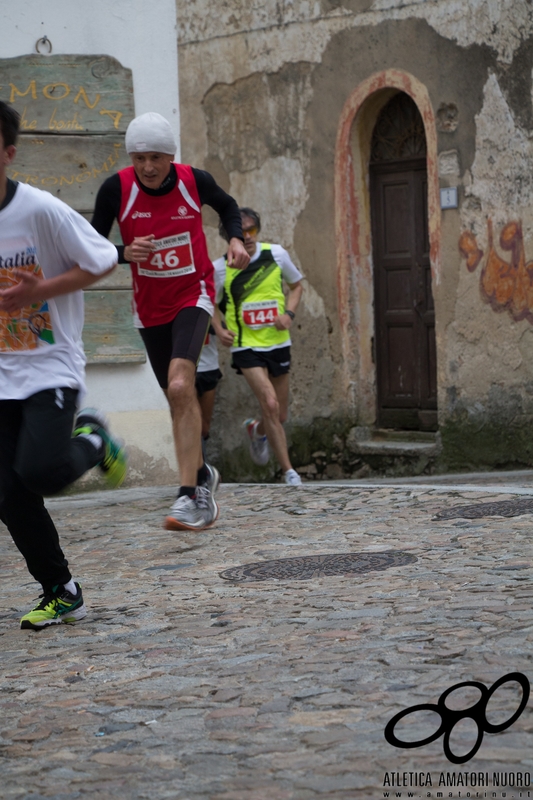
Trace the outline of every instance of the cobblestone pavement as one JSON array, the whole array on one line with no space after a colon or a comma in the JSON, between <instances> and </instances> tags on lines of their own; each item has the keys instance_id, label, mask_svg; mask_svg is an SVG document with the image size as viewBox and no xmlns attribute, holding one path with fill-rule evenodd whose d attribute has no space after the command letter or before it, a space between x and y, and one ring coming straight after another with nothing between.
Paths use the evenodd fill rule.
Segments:
<instances>
[{"instance_id":1,"label":"cobblestone pavement","mask_svg":"<svg viewBox=\"0 0 533 800\"><path fill-rule=\"evenodd\" d=\"M518 671L533 679L532 508L522 514L519 502L533 497L532 473L517 476L464 482L308 484L300 488L277 485L222 485L218 493L222 512L216 527L200 535L165 532L161 523L175 491L168 487L77 495L48 501L77 579L81 580L90 614L76 626L63 625L37 633L19 630L19 620L38 594L5 529L1 527L0 644L0 798L12 800L47 798L258 800L369 799L400 795L396 781L428 785L401 788L401 797L438 797L529 797L528 789L444 788L437 782L504 773L515 783L520 773L533 773L533 700L513 725L500 733L486 733L476 756L464 763L452 763L443 753L443 737L419 748L401 749L386 742L383 730L393 715L415 704L436 703L442 692L461 681L479 681L489 687L505 674ZM295 577L237 583L220 578L221 571L244 564L298 556L365 553L374 555L396 550L417 558L383 570L299 580ZM494 725L511 717L521 701L517 683L506 683L491 697L486 718ZM515 516L486 516L433 519L438 513L458 507L508 501ZM407 719L395 732L412 740L427 737L441 722L428 712ZM453 752L464 756L471 748L478 732L471 719L456 726L449 744ZM463 708L479 700L480 692L472 687L456 692L447 707Z\"/></svg>"}]
</instances>

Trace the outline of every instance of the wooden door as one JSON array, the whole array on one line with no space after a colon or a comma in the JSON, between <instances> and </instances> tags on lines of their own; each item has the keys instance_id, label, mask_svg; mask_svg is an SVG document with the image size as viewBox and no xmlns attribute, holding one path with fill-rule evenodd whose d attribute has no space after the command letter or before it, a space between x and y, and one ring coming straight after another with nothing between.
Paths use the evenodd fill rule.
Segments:
<instances>
[{"instance_id":1,"label":"wooden door","mask_svg":"<svg viewBox=\"0 0 533 800\"><path fill-rule=\"evenodd\" d=\"M387 428L437 430L435 318L430 272L427 196L427 171L425 158L381 162L371 165L371 187L375 306L375 357L377 374L378 426Z\"/></svg>"}]
</instances>

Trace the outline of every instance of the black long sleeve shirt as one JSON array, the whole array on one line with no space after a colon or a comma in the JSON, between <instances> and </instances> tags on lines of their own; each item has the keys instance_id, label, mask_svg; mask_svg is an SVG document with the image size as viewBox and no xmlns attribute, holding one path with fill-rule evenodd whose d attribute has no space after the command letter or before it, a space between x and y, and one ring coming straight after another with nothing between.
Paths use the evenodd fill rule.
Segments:
<instances>
[{"instance_id":1,"label":"black long sleeve shirt","mask_svg":"<svg viewBox=\"0 0 533 800\"><path fill-rule=\"evenodd\" d=\"M201 205L210 205L218 214L229 238L238 238L243 241L241 217L236 201L217 184L211 174L203 170L192 168L193 175L196 182ZM93 227L102 235L107 238L114 222L119 217L122 195L120 176L116 174L107 179L100 188L97 195L92 222ZM155 196L161 196L167 194L173 190L177 181L177 174L174 164L171 164L170 173L158 189L151 189L139 183L140 189L150 195ZM117 246L119 263L128 263L124 256L124 246Z\"/></svg>"}]
</instances>

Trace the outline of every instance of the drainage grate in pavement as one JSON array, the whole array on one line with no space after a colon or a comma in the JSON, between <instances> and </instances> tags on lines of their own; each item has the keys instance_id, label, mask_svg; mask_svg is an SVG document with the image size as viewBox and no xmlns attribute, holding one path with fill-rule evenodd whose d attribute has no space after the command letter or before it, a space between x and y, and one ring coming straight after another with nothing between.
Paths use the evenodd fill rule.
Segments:
<instances>
[{"instance_id":1,"label":"drainage grate in pavement","mask_svg":"<svg viewBox=\"0 0 533 800\"><path fill-rule=\"evenodd\" d=\"M397 566L404 566L416 562L417 558L410 554L398 551L327 554L286 558L248 564L228 569L220 573L220 577L229 580L241 582L263 581L273 579L306 580L314 578L338 575L348 575L388 569Z\"/></svg>"},{"instance_id":2,"label":"drainage grate in pavement","mask_svg":"<svg viewBox=\"0 0 533 800\"><path fill-rule=\"evenodd\" d=\"M493 516L512 517L528 513L533 513L533 499L529 498L524 498L505 501L483 503L472 505L462 506L458 506L442 510L433 517L434 520L444 520L457 518L476 519Z\"/></svg>"}]
</instances>

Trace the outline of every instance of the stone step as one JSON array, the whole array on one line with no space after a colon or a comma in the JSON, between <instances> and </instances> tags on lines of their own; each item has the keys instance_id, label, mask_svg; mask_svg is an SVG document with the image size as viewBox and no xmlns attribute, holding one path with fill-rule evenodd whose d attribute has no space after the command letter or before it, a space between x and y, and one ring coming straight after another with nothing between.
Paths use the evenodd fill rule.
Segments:
<instances>
[{"instance_id":1,"label":"stone step","mask_svg":"<svg viewBox=\"0 0 533 800\"><path fill-rule=\"evenodd\" d=\"M351 429L349 446L351 451L363 455L406 456L420 456L435 457L440 454L442 447L439 432L404 431L381 429L373 429L360 427Z\"/></svg>"}]
</instances>

